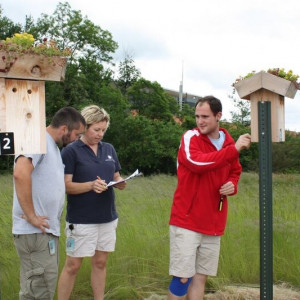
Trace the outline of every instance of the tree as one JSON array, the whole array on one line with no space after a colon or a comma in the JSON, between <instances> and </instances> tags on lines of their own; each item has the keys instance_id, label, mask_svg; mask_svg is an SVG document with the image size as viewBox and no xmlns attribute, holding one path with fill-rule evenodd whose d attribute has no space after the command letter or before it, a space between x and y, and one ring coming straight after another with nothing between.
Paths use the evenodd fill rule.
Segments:
<instances>
[{"instance_id":1,"label":"tree","mask_svg":"<svg viewBox=\"0 0 300 300\"><path fill-rule=\"evenodd\" d=\"M181 126L186 130L192 129L192 128L196 127L195 116L195 108L193 108L189 105L188 104L184 104L182 109L178 114L179 118L182 120L182 124Z\"/></svg>"},{"instance_id":2,"label":"tree","mask_svg":"<svg viewBox=\"0 0 300 300\"><path fill-rule=\"evenodd\" d=\"M239 158L244 171L258 171L258 144L256 143L252 143L249 149L241 152ZM239 137L239 136L246 133L250 133L250 129L249 126L242 125L241 123L236 124L234 123L230 123L221 121L220 126L226 129L231 135L236 142Z\"/></svg>"},{"instance_id":3,"label":"tree","mask_svg":"<svg viewBox=\"0 0 300 300\"><path fill-rule=\"evenodd\" d=\"M118 71L119 75L116 81L118 87L119 87L123 94L125 94L129 86L130 87L131 86L140 78L141 74L139 70L135 67L133 57L127 53L125 53L125 57L124 60L120 62Z\"/></svg>"},{"instance_id":4,"label":"tree","mask_svg":"<svg viewBox=\"0 0 300 300\"><path fill-rule=\"evenodd\" d=\"M182 132L182 128L173 122L169 122L158 120L152 120L144 116L139 115L133 116L130 115L118 124L118 132L117 139L113 142L122 166L122 172L131 173L137 168L146 175L149 175L155 173L167 173L174 174L176 171L176 158Z\"/></svg>"},{"instance_id":5,"label":"tree","mask_svg":"<svg viewBox=\"0 0 300 300\"><path fill-rule=\"evenodd\" d=\"M83 17L80 11L72 10L70 4L67 2L62 3L60 2L52 15L42 14L41 18L38 19L36 25L32 25L28 29L33 36L41 41L45 38L49 40L53 40L57 42L57 47L62 49L69 48L71 51L71 62L78 62L78 58L84 58L90 60L96 59L99 62L111 63L113 59L111 55L118 47L117 43L113 41L111 33L92 23L87 17Z\"/></svg>"},{"instance_id":6,"label":"tree","mask_svg":"<svg viewBox=\"0 0 300 300\"><path fill-rule=\"evenodd\" d=\"M64 49L69 48L71 52L67 67L65 81L63 82L46 82L46 96L47 118L51 119L56 110L66 105L70 105L77 108L89 104L98 100L101 87L109 84L112 80L112 70L108 67L113 64L113 59L112 55L116 50L118 45L112 38L111 33L94 24L88 19L82 16L81 11L72 10L68 2L58 4L52 15L42 14L35 24L31 18L26 18L26 25L27 31L33 35L35 39L41 41L46 38L50 41L56 41L58 49Z\"/></svg>"},{"instance_id":7,"label":"tree","mask_svg":"<svg viewBox=\"0 0 300 300\"><path fill-rule=\"evenodd\" d=\"M156 82L151 82L143 78L141 78L130 87L127 92L127 96L132 110L136 110L139 114L147 117L151 119L170 120L172 116L170 109L170 99L167 94L161 86Z\"/></svg>"},{"instance_id":8,"label":"tree","mask_svg":"<svg viewBox=\"0 0 300 300\"><path fill-rule=\"evenodd\" d=\"M164 92L166 98L169 105L169 110L172 115L175 116L179 114L179 107L178 102L176 98L170 95L166 92Z\"/></svg>"},{"instance_id":9,"label":"tree","mask_svg":"<svg viewBox=\"0 0 300 300\"><path fill-rule=\"evenodd\" d=\"M111 122L110 121L110 126L105 136L105 140L115 145L119 145L119 140L121 135L123 135L122 129L122 125L127 117L129 112L127 100L122 94L120 90L116 88L113 84L108 85L104 85L99 91L98 98L94 103L105 109L109 113Z\"/></svg>"},{"instance_id":10,"label":"tree","mask_svg":"<svg viewBox=\"0 0 300 300\"><path fill-rule=\"evenodd\" d=\"M14 24L11 20L4 16L3 15L3 10L0 4L0 40L4 40L8 37L14 36L13 35L14 33L23 31L22 30L22 27L20 23Z\"/></svg>"},{"instance_id":11,"label":"tree","mask_svg":"<svg viewBox=\"0 0 300 300\"><path fill-rule=\"evenodd\" d=\"M245 126L249 126L250 124L250 101L249 101L238 99L234 96L232 95L227 96L233 100L235 108L236 106L237 111L232 111L230 112L232 117L232 122L236 124L241 124Z\"/></svg>"}]
</instances>

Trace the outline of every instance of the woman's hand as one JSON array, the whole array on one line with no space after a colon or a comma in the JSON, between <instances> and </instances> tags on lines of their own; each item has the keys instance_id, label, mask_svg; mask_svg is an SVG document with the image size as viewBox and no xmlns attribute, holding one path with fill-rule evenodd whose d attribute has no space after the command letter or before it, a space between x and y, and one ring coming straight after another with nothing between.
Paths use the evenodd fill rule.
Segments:
<instances>
[{"instance_id":1,"label":"woman's hand","mask_svg":"<svg viewBox=\"0 0 300 300\"><path fill-rule=\"evenodd\" d=\"M121 190L125 189L126 185L126 181L119 183L114 186L115 187Z\"/></svg>"},{"instance_id":2,"label":"woman's hand","mask_svg":"<svg viewBox=\"0 0 300 300\"><path fill-rule=\"evenodd\" d=\"M114 187L119 189L121 190L125 189L126 185L126 182L124 181L115 185L114 186ZM123 179L120 175L119 171L118 173L117 171L114 175L114 180L115 182L122 181Z\"/></svg>"},{"instance_id":3,"label":"woman's hand","mask_svg":"<svg viewBox=\"0 0 300 300\"><path fill-rule=\"evenodd\" d=\"M92 183L92 190L97 193L101 193L107 190L108 189L105 180L103 180L99 177L94 181Z\"/></svg>"}]
</instances>

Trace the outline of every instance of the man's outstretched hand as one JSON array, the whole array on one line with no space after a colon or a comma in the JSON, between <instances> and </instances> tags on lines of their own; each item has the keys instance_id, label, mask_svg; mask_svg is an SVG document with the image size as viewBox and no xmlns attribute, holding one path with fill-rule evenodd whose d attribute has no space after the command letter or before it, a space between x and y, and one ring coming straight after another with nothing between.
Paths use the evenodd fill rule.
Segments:
<instances>
[{"instance_id":1,"label":"man's outstretched hand","mask_svg":"<svg viewBox=\"0 0 300 300\"><path fill-rule=\"evenodd\" d=\"M235 144L235 146L238 152L239 152L244 149L249 149L251 142L251 138L250 134L246 133L248 134L244 134L239 137Z\"/></svg>"}]
</instances>

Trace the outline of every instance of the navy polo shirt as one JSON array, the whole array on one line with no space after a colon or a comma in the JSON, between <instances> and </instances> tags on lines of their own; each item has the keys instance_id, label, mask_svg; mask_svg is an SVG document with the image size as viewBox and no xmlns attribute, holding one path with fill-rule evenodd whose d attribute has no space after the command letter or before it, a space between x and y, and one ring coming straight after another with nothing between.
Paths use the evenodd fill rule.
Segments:
<instances>
[{"instance_id":1,"label":"navy polo shirt","mask_svg":"<svg viewBox=\"0 0 300 300\"><path fill-rule=\"evenodd\" d=\"M84 144L80 139L66 146L62 151L62 159L65 166L65 174L73 174L72 182L85 182L97 180L97 175L108 183L114 179L114 173L119 171L121 168L116 152L113 146L109 143L101 142L98 145L98 155L96 156L93 150L88 145ZM93 191L76 195L68 194L67 197L67 212L66 219L69 223L80 224L97 224L110 222L118 218L118 216L115 205L115 196L113 187L109 187L106 191L99 194Z\"/></svg>"}]
</instances>

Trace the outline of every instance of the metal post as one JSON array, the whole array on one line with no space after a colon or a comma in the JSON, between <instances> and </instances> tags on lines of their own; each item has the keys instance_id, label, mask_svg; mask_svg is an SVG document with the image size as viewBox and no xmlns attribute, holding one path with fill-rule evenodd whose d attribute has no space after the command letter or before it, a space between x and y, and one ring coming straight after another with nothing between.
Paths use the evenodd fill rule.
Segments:
<instances>
[{"instance_id":1,"label":"metal post","mask_svg":"<svg viewBox=\"0 0 300 300\"><path fill-rule=\"evenodd\" d=\"M183 84L181 80L179 88L179 110L182 111L183 101Z\"/></svg>"},{"instance_id":2,"label":"metal post","mask_svg":"<svg viewBox=\"0 0 300 300\"><path fill-rule=\"evenodd\" d=\"M264 102L258 102L259 142L259 182L260 204L260 300L269 300L273 299L273 237L272 204L272 153L271 130L271 102L266 101Z\"/></svg>"}]
</instances>

